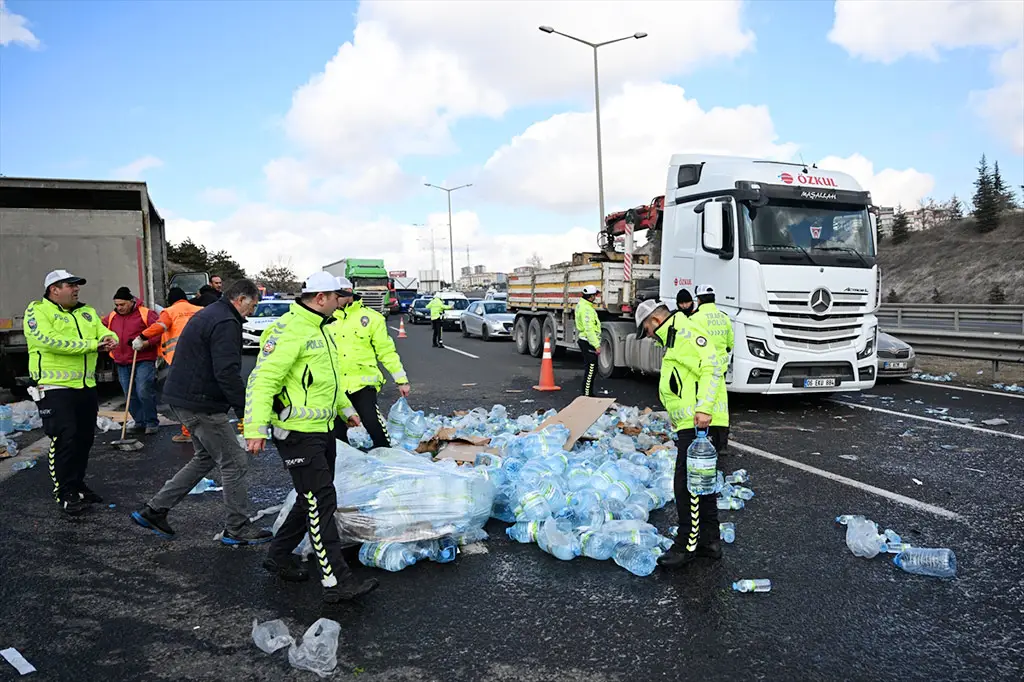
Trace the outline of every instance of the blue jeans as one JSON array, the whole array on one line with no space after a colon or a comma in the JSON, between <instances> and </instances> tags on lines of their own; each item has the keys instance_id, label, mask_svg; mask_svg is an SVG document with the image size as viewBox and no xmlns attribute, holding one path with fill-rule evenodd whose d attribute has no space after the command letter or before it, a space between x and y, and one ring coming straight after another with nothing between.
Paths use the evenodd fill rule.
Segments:
<instances>
[{"instance_id":1,"label":"blue jeans","mask_svg":"<svg viewBox=\"0 0 1024 682\"><path fill-rule=\"evenodd\" d=\"M129 409L131 415L138 427L158 427L155 361L138 361L136 364L134 384ZM131 365L117 365L119 381L127 398L131 374Z\"/></svg>"}]
</instances>

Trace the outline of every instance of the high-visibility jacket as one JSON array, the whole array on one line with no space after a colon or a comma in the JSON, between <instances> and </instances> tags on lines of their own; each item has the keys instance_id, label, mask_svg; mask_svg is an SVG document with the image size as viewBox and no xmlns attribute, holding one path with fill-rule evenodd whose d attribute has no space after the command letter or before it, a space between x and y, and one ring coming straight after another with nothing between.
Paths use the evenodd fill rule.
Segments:
<instances>
[{"instance_id":1,"label":"high-visibility jacket","mask_svg":"<svg viewBox=\"0 0 1024 682\"><path fill-rule=\"evenodd\" d=\"M262 332L260 341L261 347L256 364L249 376L246 391L243 425L244 436L248 439L269 438L273 427L305 433L330 433L339 412L348 417L356 413L339 383L338 353L334 335L326 327L336 319L321 314L295 301L286 314Z\"/></svg>"},{"instance_id":2,"label":"high-visibility jacket","mask_svg":"<svg viewBox=\"0 0 1024 682\"><path fill-rule=\"evenodd\" d=\"M439 296L434 296L428 303L426 307L430 312L430 319L433 321L441 318L444 311L450 310L454 307L445 303Z\"/></svg>"},{"instance_id":3,"label":"high-visibility jacket","mask_svg":"<svg viewBox=\"0 0 1024 682\"><path fill-rule=\"evenodd\" d=\"M694 428L694 415L698 412L712 415L712 426L728 426L728 409L721 406L717 401L719 386L724 385L725 361L713 344L684 314L677 312L659 326L654 335L655 339L666 348L659 379L659 396L669 415L674 432Z\"/></svg>"},{"instance_id":4,"label":"high-visibility jacket","mask_svg":"<svg viewBox=\"0 0 1024 682\"><path fill-rule=\"evenodd\" d=\"M385 318L379 313L363 305L361 301L354 301L347 306L335 312L334 317L338 320L328 328L334 335L339 354L338 368L342 389L349 394L371 385L378 391L386 380L378 367L378 363L384 366L398 385L409 382L394 343L388 332Z\"/></svg>"},{"instance_id":5,"label":"high-visibility jacket","mask_svg":"<svg viewBox=\"0 0 1024 682\"><path fill-rule=\"evenodd\" d=\"M698 309L689 319L708 336L719 351L724 354L730 353L734 345L734 332L732 323L729 317L717 309L714 303L704 303L699 305Z\"/></svg>"},{"instance_id":6,"label":"high-visibility jacket","mask_svg":"<svg viewBox=\"0 0 1024 682\"><path fill-rule=\"evenodd\" d=\"M601 323L596 309L592 303L584 298L580 298L577 303L575 310L575 322L578 340L583 340L587 342L595 349L599 349L601 344Z\"/></svg>"},{"instance_id":7,"label":"high-visibility jacket","mask_svg":"<svg viewBox=\"0 0 1024 682\"><path fill-rule=\"evenodd\" d=\"M116 365L130 365L135 360L140 362L147 361L154 361L158 358L157 348L148 348L141 350L136 354L131 347L131 341L135 338L146 328L158 319L157 313L138 303L132 312L126 315L121 315L113 311L103 318L103 324L117 334L120 343L109 353Z\"/></svg>"},{"instance_id":8,"label":"high-visibility jacket","mask_svg":"<svg viewBox=\"0 0 1024 682\"><path fill-rule=\"evenodd\" d=\"M173 361L175 347L182 331L187 323L202 307L189 303L186 299L182 299L162 310L157 321L142 331L141 335L149 340L161 337L161 344L159 348L159 355L169 366Z\"/></svg>"},{"instance_id":9,"label":"high-visibility jacket","mask_svg":"<svg viewBox=\"0 0 1024 682\"><path fill-rule=\"evenodd\" d=\"M24 315L23 328L29 351L29 372L32 379L41 385L81 388L96 386L95 375L99 341L107 336L117 338L116 334L103 326L100 316L94 308L80 302L72 310L66 310L50 300L45 298L29 303Z\"/></svg>"}]
</instances>

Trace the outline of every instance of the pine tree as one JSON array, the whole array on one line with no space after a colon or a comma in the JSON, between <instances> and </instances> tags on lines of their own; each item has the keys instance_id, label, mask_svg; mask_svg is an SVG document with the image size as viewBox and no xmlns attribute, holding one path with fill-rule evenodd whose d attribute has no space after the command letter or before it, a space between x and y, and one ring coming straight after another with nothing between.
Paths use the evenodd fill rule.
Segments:
<instances>
[{"instance_id":1,"label":"pine tree","mask_svg":"<svg viewBox=\"0 0 1024 682\"><path fill-rule=\"evenodd\" d=\"M978 168L978 176L974 183L976 189L973 199L974 210L973 212L978 232L987 233L997 229L999 225L1000 198L995 189L995 178L989 170L986 158L983 153Z\"/></svg>"},{"instance_id":2,"label":"pine tree","mask_svg":"<svg viewBox=\"0 0 1024 682\"><path fill-rule=\"evenodd\" d=\"M898 294L894 288L890 288L890 289L886 296L886 303L900 303L900 298Z\"/></svg>"},{"instance_id":3,"label":"pine tree","mask_svg":"<svg viewBox=\"0 0 1024 682\"><path fill-rule=\"evenodd\" d=\"M942 297L940 292L936 286L932 291L931 299L932 303L940 304L943 303Z\"/></svg>"},{"instance_id":4,"label":"pine tree","mask_svg":"<svg viewBox=\"0 0 1024 682\"><path fill-rule=\"evenodd\" d=\"M994 305L1002 305L1006 303L1006 296L1000 284L994 282L988 293L988 303Z\"/></svg>"},{"instance_id":5,"label":"pine tree","mask_svg":"<svg viewBox=\"0 0 1024 682\"><path fill-rule=\"evenodd\" d=\"M946 209L948 218L953 221L957 221L963 219L963 205L955 193L947 204Z\"/></svg>"},{"instance_id":6,"label":"pine tree","mask_svg":"<svg viewBox=\"0 0 1024 682\"><path fill-rule=\"evenodd\" d=\"M891 230L892 240L892 244L900 244L906 241L909 237L909 222L907 217L901 206L898 206L894 214L894 218Z\"/></svg>"},{"instance_id":7,"label":"pine tree","mask_svg":"<svg viewBox=\"0 0 1024 682\"><path fill-rule=\"evenodd\" d=\"M1012 210L1017 207L1015 192L1005 184L1001 176L998 161L993 164L992 183L998 205L1001 211Z\"/></svg>"}]
</instances>

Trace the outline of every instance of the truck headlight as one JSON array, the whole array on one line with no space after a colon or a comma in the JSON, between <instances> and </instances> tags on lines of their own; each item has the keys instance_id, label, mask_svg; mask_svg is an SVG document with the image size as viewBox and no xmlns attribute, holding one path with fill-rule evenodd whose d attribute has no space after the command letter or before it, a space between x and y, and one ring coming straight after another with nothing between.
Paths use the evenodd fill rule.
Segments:
<instances>
[{"instance_id":1,"label":"truck headlight","mask_svg":"<svg viewBox=\"0 0 1024 682\"><path fill-rule=\"evenodd\" d=\"M877 332L876 330L865 344L865 348L856 355L858 360L864 359L870 357L874 349L875 345L875 339Z\"/></svg>"},{"instance_id":2,"label":"truck headlight","mask_svg":"<svg viewBox=\"0 0 1024 682\"><path fill-rule=\"evenodd\" d=\"M748 351L755 357L766 361L777 362L779 355L769 350L764 340L752 338L747 340Z\"/></svg>"}]
</instances>

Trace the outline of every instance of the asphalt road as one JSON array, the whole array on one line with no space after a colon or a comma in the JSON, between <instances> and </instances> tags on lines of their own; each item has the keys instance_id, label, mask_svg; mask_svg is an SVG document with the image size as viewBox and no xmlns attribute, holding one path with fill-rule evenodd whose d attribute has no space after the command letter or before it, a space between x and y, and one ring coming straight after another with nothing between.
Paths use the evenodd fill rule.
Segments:
<instances>
[{"instance_id":1,"label":"asphalt road","mask_svg":"<svg viewBox=\"0 0 1024 682\"><path fill-rule=\"evenodd\" d=\"M355 566L358 573L377 575L382 588L356 605L323 608L316 584L281 585L261 571L262 549L228 550L210 539L220 529L221 507L217 495L190 496L170 515L179 537L167 542L132 525L126 517L190 456L190 446L173 444L169 427L138 454L116 453L103 444L115 436L101 436L90 467L94 487L118 505L75 523L59 519L51 506L45 465L0 480L0 648L16 647L39 669L38 680L314 680L314 675L291 669L283 652L266 656L250 642L251 621L284 618L296 637L319 616L333 617L342 624L337 680L652 680L715 679L856 680L881 678L1019 680L1024 659L1024 499L1018 483L1024 473L1024 399L929 386L884 383L866 395L843 396L830 400L734 398L734 454L722 458L722 469L747 468L757 495L742 511L721 513L737 524L737 537L719 564L697 563L682 571L638 578L610 563L579 558L567 563L507 539L501 522L488 523L487 553L463 555L452 565L425 563L395 574ZM512 343L490 343L446 333L447 350L430 348L428 328L411 326L399 347L413 383L413 407L440 412L504 403L512 414L564 406L577 396L582 370L573 354L554 363L560 393L535 393L539 360L516 354ZM961 567L957 580L944 581L905 574L884 557L867 560L852 556L834 516L861 512L915 545L951 547ZM280 502L289 484L274 452L253 460L252 487L257 508ZM657 406L655 380L628 378L598 384L625 405ZM729 584L740 578L771 578L774 590L767 594L734 594ZM661 529L676 522L667 509L651 517ZM952 424L948 417L969 419L984 432ZM14 678L14 669L0 662L0 679ZM1008 425L987 427L980 421L1003 417ZM389 386L380 400L386 407L397 395Z\"/></svg>"}]
</instances>

